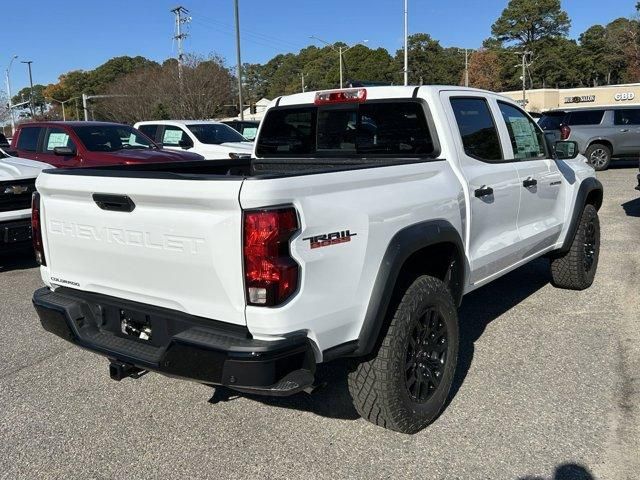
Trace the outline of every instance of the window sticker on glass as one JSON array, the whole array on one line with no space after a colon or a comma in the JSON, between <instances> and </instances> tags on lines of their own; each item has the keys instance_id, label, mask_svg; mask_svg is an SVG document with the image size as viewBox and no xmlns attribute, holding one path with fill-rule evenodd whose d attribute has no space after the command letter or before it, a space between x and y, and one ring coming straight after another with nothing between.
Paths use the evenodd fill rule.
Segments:
<instances>
[{"instance_id":1,"label":"window sticker on glass","mask_svg":"<svg viewBox=\"0 0 640 480\"><path fill-rule=\"evenodd\" d=\"M57 147L66 147L69 137L69 135L65 133L51 133L48 138L47 145L47 150L51 151Z\"/></svg>"},{"instance_id":2,"label":"window sticker on glass","mask_svg":"<svg viewBox=\"0 0 640 480\"><path fill-rule=\"evenodd\" d=\"M163 141L164 144L178 145L183 135L183 130L173 130L165 129Z\"/></svg>"},{"instance_id":3,"label":"window sticker on glass","mask_svg":"<svg viewBox=\"0 0 640 480\"><path fill-rule=\"evenodd\" d=\"M512 127L513 132L517 149L515 153L517 157L524 156L525 158L538 155L540 149L537 141L536 134L527 118L519 117L508 117L508 120Z\"/></svg>"}]
</instances>

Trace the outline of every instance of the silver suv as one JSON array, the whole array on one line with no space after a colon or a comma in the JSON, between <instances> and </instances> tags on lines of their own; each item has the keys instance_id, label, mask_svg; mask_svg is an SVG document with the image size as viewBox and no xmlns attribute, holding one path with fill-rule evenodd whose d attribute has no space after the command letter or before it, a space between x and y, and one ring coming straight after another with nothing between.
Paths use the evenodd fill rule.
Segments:
<instances>
[{"instance_id":1,"label":"silver suv","mask_svg":"<svg viewBox=\"0 0 640 480\"><path fill-rule=\"evenodd\" d=\"M640 106L626 107L595 107L565 110L552 110L545 113L538 123L551 140L572 140L577 142L580 153L586 156L590 164L598 171L606 170L614 158L632 157L637 158L640 154Z\"/></svg>"}]
</instances>

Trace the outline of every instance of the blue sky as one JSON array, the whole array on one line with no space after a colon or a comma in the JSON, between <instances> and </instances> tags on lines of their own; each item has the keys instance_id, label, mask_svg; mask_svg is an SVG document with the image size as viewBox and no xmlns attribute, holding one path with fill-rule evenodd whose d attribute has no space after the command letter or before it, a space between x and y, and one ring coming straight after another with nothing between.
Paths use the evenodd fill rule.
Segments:
<instances>
[{"instance_id":1,"label":"blue sky","mask_svg":"<svg viewBox=\"0 0 640 480\"><path fill-rule=\"evenodd\" d=\"M92 69L112 57L122 55L141 55L159 61L176 54L175 45L171 39L173 32L173 15L168 11L179 3L175 0L21 0L17 11L22 20L9 20L6 15L0 33L0 66L4 72L12 55L20 55L10 70L13 93L28 84L27 68L18 60L33 60L34 83L54 83L60 74L75 69ZM263 62L282 52L296 51L310 43L309 35L315 35L330 42L340 40L349 43L367 39L370 47L382 46L393 52L402 46L402 0L240 0L243 62ZM489 34L491 25L507 5L507 0L409 0L410 32L428 32L445 46L478 47ZM229 65L235 63L233 0L182 0L181 4L190 10L192 19L185 44L186 51L204 54L215 52L224 57ZM571 37L576 37L593 23L606 23L621 16L632 16L637 0L562 0L562 5L572 19Z\"/></svg>"}]
</instances>

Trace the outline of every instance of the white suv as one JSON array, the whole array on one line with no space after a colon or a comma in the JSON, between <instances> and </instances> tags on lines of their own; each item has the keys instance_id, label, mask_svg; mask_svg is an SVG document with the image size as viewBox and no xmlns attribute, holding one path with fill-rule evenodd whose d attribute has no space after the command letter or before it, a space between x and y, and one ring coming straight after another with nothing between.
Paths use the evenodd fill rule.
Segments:
<instances>
[{"instance_id":1,"label":"white suv","mask_svg":"<svg viewBox=\"0 0 640 480\"><path fill-rule=\"evenodd\" d=\"M253 148L253 144L231 127L219 122L200 120L160 120L156 121L146 121L137 123L133 126L167 149L186 150L202 155L207 160L217 160L247 156L251 154Z\"/></svg>"}]
</instances>

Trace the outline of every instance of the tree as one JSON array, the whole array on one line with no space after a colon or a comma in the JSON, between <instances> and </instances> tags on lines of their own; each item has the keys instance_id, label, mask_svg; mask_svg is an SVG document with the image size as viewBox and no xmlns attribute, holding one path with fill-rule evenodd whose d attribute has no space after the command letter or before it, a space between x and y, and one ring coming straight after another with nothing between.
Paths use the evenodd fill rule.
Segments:
<instances>
[{"instance_id":1,"label":"tree","mask_svg":"<svg viewBox=\"0 0 640 480\"><path fill-rule=\"evenodd\" d=\"M46 103L44 95L45 85L37 84L33 86L33 103L37 113L38 108L40 111L40 115L43 116ZM17 94L12 97L12 103L15 105L24 102L29 102L31 94L31 87L27 86L18 91ZM26 110L30 108L28 104L21 107Z\"/></svg>"},{"instance_id":2,"label":"tree","mask_svg":"<svg viewBox=\"0 0 640 480\"><path fill-rule=\"evenodd\" d=\"M409 57L409 83L414 84L458 84L461 79L461 75L464 68L464 56L458 48L450 48L444 49L439 42L426 33L411 34L408 39ZM405 50L401 49L396 52L396 62L397 80L400 81Z\"/></svg>"},{"instance_id":3,"label":"tree","mask_svg":"<svg viewBox=\"0 0 640 480\"><path fill-rule=\"evenodd\" d=\"M501 91L503 86L500 73L501 67L500 58L495 50L485 49L480 49L472 54L469 59L469 83L472 87L484 89L492 91Z\"/></svg>"},{"instance_id":4,"label":"tree","mask_svg":"<svg viewBox=\"0 0 640 480\"><path fill-rule=\"evenodd\" d=\"M500 41L526 48L531 48L535 43L544 38L554 38L567 36L570 25L570 20L566 12L561 9L560 0L509 0L508 4L498 19L492 26L492 35Z\"/></svg>"}]
</instances>

